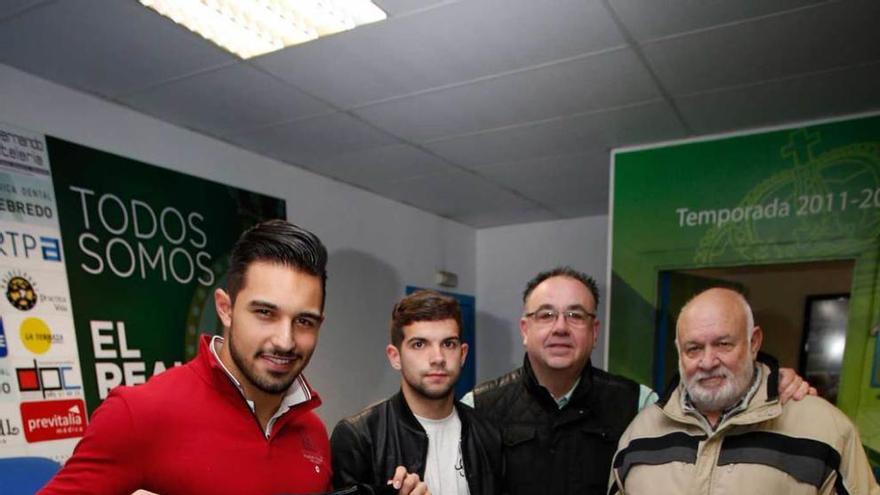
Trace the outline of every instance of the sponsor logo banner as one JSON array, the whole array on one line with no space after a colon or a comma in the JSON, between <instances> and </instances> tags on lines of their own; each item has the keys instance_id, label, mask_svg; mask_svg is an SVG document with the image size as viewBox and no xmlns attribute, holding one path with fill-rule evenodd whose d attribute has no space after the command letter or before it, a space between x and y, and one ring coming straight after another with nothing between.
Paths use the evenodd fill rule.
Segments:
<instances>
[{"instance_id":1,"label":"sponsor logo banner","mask_svg":"<svg viewBox=\"0 0 880 495\"><path fill-rule=\"evenodd\" d=\"M25 348L32 353L40 355L49 351L50 347L54 344L59 344L63 343L64 339L63 335L53 332L45 321L39 318L33 317L28 317L23 320L20 326L19 333L21 341Z\"/></svg>"},{"instance_id":2,"label":"sponsor logo banner","mask_svg":"<svg viewBox=\"0 0 880 495\"><path fill-rule=\"evenodd\" d=\"M0 270L0 290L10 307L18 310L17 314L26 314L42 316L61 313L69 315L70 307L65 272L57 270L27 270L5 267Z\"/></svg>"},{"instance_id":3,"label":"sponsor logo banner","mask_svg":"<svg viewBox=\"0 0 880 495\"><path fill-rule=\"evenodd\" d=\"M23 432L23 428L20 419L19 411L17 406L12 404L7 404L0 407L0 446L6 447L12 445L25 443Z\"/></svg>"},{"instance_id":4,"label":"sponsor logo banner","mask_svg":"<svg viewBox=\"0 0 880 495\"><path fill-rule=\"evenodd\" d=\"M5 333L5 329L2 317L0 317L0 358L8 356L8 342Z\"/></svg>"},{"instance_id":5,"label":"sponsor logo banner","mask_svg":"<svg viewBox=\"0 0 880 495\"><path fill-rule=\"evenodd\" d=\"M15 172L48 177L50 173L47 149L45 139L43 135L10 126L4 125L0 130L0 168L4 168Z\"/></svg>"},{"instance_id":6,"label":"sponsor logo banner","mask_svg":"<svg viewBox=\"0 0 880 495\"><path fill-rule=\"evenodd\" d=\"M56 235L49 235L23 226L9 226L0 224L0 258L4 258L17 264L23 261L40 261L58 263L62 262L62 251L60 238Z\"/></svg>"},{"instance_id":7,"label":"sponsor logo banner","mask_svg":"<svg viewBox=\"0 0 880 495\"><path fill-rule=\"evenodd\" d=\"M29 364L15 367L15 374L19 392L24 399L55 398L62 398L74 396L81 396L82 388L79 372L73 361L45 362L34 359Z\"/></svg>"},{"instance_id":8,"label":"sponsor logo banner","mask_svg":"<svg viewBox=\"0 0 880 495\"><path fill-rule=\"evenodd\" d=\"M6 273L1 281L7 301L11 304L13 308L23 311L28 311L34 308L38 301L38 295L36 287L36 283L26 272L19 270L13 270Z\"/></svg>"},{"instance_id":9,"label":"sponsor logo banner","mask_svg":"<svg viewBox=\"0 0 880 495\"><path fill-rule=\"evenodd\" d=\"M51 183L48 177L36 177L11 173L0 174L0 220L8 221L20 225L26 225L31 226L38 225L51 228L57 233L58 225L58 216L55 204L55 198Z\"/></svg>"},{"instance_id":10,"label":"sponsor logo banner","mask_svg":"<svg viewBox=\"0 0 880 495\"><path fill-rule=\"evenodd\" d=\"M26 440L30 443L79 437L83 436L86 426L85 403L80 399L72 400L59 400L36 402L24 402L20 404L21 416Z\"/></svg>"},{"instance_id":11,"label":"sponsor logo banner","mask_svg":"<svg viewBox=\"0 0 880 495\"><path fill-rule=\"evenodd\" d=\"M14 402L18 402L18 395L16 391L14 373L12 370L4 365L0 364L0 403Z\"/></svg>"}]
</instances>

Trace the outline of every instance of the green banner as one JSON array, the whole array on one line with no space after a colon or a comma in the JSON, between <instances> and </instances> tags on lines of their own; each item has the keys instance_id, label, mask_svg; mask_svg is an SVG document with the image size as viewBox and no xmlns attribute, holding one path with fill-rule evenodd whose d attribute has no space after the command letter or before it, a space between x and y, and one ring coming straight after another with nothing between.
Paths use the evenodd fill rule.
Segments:
<instances>
[{"instance_id":1,"label":"green banner","mask_svg":"<svg viewBox=\"0 0 880 495\"><path fill-rule=\"evenodd\" d=\"M264 218L285 218L285 201L142 163L49 137L47 143L52 162L52 177L56 196L86 400L92 411L115 385L142 383L152 376L195 355L198 332L216 332L220 329L213 307L213 290L223 283L230 248L242 231Z\"/></svg>"},{"instance_id":2,"label":"green banner","mask_svg":"<svg viewBox=\"0 0 880 495\"><path fill-rule=\"evenodd\" d=\"M858 422L866 444L880 448L880 412L876 390L870 388L876 338L870 334L880 311L878 284L880 240L880 117L867 118L615 153L613 168L612 240L609 365L613 371L651 384L654 347L645 344L658 338L660 298L661 273L668 270L788 263L827 260L855 260L838 405Z\"/></svg>"}]
</instances>

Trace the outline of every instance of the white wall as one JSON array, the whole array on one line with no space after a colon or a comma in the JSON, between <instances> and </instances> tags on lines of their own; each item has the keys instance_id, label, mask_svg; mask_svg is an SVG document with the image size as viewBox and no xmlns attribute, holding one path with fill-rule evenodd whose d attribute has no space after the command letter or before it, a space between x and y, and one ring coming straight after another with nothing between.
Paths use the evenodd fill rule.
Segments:
<instances>
[{"instance_id":1,"label":"white wall","mask_svg":"<svg viewBox=\"0 0 880 495\"><path fill-rule=\"evenodd\" d=\"M0 121L181 172L286 199L288 218L318 233L330 251L327 314L316 353L306 374L325 402L318 412L330 427L340 418L360 410L366 404L389 395L398 388L399 377L388 365L383 351L388 339L388 317L393 302L403 295L405 285L434 287L433 274L440 268L459 274L459 292L473 295L475 288L475 233L473 229L252 153L85 94L68 89L0 64Z\"/></svg>"},{"instance_id":2,"label":"white wall","mask_svg":"<svg viewBox=\"0 0 880 495\"><path fill-rule=\"evenodd\" d=\"M539 272L561 265L568 265L592 275L598 283L600 293L599 318L604 318L606 300L607 234L608 220L606 215L574 219L481 229L477 233L477 290L476 294L477 316L477 383L492 378L522 365L523 350L518 328L518 320L522 312L522 292L528 280ZM606 335L603 324L600 339L592 356L592 363L598 367L604 367L603 349Z\"/></svg>"}]
</instances>

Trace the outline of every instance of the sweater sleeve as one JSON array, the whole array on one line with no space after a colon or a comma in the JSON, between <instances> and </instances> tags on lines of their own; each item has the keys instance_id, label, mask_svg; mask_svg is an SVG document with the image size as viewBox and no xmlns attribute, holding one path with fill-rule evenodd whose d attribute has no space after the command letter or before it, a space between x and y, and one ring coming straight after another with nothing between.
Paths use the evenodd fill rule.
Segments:
<instances>
[{"instance_id":1,"label":"sweater sleeve","mask_svg":"<svg viewBox=\"0 0 880 495\"><path fill-rule=\"evenodd\" d=\"M342 420L335 427L330 438L333 473L333 487L338 490L359 484L370 485L374 482L374 477L372 472L370 454L359 435L347 421Z\"/></svg>"},{"instance_id":2,"label":"sweater sleeve","mask_svg":"<svg viewBox=\"0 0 880 495\"><path fill-rule=\"evenodd\" d=\"M144 454L135 438L135 430L128 404L120 394L112 393L94 412L86 432L63 467L38 494L41 495L71 495L87 493L95 495L128 495L141 487L142 475L137 459Z\"/></svg>"}]
</instances>

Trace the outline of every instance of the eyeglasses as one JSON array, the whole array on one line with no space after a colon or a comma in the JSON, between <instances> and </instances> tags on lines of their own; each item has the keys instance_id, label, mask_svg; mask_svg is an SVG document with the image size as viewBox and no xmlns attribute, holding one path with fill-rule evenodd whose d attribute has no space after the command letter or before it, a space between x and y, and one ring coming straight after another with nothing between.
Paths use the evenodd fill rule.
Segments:
<instances>
[{"instance_id":1,"label":"eyeglasses","mask_svg":"<svg viewBox=\"0 0 880 495\"><path fill-rule=\"evenodd\" d=\"M552 309L541 309L525 314L524 316L532 319L537 325L544 326L548 326L555 323L560 314L562 314L566 322L573 327L586 327L590 318L595 318L597 314L581 310L572 310L560 311Z\"/></svg>"}]
</instances>

